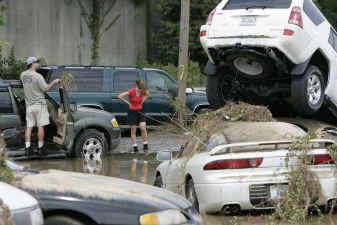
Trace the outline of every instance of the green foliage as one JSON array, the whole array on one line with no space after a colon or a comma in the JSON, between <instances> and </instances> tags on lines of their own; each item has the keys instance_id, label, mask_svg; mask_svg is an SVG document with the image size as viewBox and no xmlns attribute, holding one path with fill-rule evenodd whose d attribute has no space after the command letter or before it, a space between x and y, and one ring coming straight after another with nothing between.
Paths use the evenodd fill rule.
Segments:
<instances>
[{"instance_id":1,"label":"green foliage","mask_svg":"<svg viewBox=\"0 0 337 225\"><path fill-rule=\"evenodd\" d=\"M169 63L173 64L177 64L179 52L179 38L180 16L180 0L159 0L158 7L161 17L159 29L154 36L152 57L151 61L161 64L165 64ZM199 40L200 26L204 24L209 14L221 0L191 0L190 21L190 36L189 47L190 57L192 61L199 62L203 66L207 61L207 57L202 48Z\"/></svg>"},{"instance_id":2,"label":"green foliage","mask_svg":"<svg viewBox=\"0 0 337 225\"><path fill-rule=\"evenodd\" d=\"M0 26L3 25L4 25L4 13L7 8L7 0L0 0Z\"/></svg>"},{"instance_id":3,"label":"green foliage","mask_svg":"<svg viewBox=\"0 0 337 225\"><path fill-rule=\"evenodd\" d=\"M321 10L325 16L333 26L337 29L337 7L336 0L314 0L315 2Z\"/></svg>"},{"instance_id":4,"label":"green foliage","mask_svg":"<svg viewBox=\"0 0 337 225\"><path fill-rule=\"evenodd\" d=\"M198 63L190 60L188 78L187 83L187 87L204 87L206 84L206 78L202 73L202 72ZM150 64L146 62L141 62L136 66L144 68L152 68L159 69L163 70L167 72L171 75L177 80L178 69L179 68L172 63L164 64L153 63L155 64Z\"/></svg>"},{"instance_id":5,"label":"green foliage","mask_svg":"<svg viewBox=\"0 0 337 225\"><path fill-rule=\"evenodd\" d=\"M4 56L1 46L0 47L0 77L1 79L14 80L18 80L21 72L27 69L27 67L24 61L16 58L15 53L14 47L11 48L8 56Z\"/></svg>"},{"instance_id":6,"label":"green foliage","mask_svg":"<svg viewBox=\"0 0 337 225\"><path fill-rule=\"evenodd\" d=\"M108 20L108 16L117 2L117 0L113 0L109 1L105 0L91 0L91 7L89 8L86 7L82 0L76 0L81 10L81 15L90 32L90 37L92 42L91 47L91 64L96 66L99 62L100 56L99 52L101 39L105 32L109 31L114 24L119 20L120 14L114 16L112 20L106 21Z\"/></svg>"},{"instance_id":7,"label":"green foliage","mask_svg":"<svg viewBox=\"0 0 337 225\"><path fill-rule=\"evenodd\" d=\"M309 170L307 164L302 162L310 161L310 157L307 153L311 148L310 140L311 140L317 137L311 131L306 137L296 138L289 148L289 152L285 160L286 165L288 169L288 188L282 200L276 201L275 211L273 215L274 221L280 220L289 224L307 224L307 218L309 214L309 208L316 205L314 205L321 195L321 187L317 176ZM316 211L320 214L322 213L317 206ZM297 163L294 165L295 160Z\"/></svg>"}]
</instances>

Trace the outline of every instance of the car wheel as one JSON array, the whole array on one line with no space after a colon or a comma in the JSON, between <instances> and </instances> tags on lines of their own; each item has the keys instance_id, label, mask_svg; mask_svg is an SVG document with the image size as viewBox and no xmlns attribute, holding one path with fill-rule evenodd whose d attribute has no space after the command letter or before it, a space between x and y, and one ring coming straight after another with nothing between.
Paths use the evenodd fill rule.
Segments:
<instances>
[{"instance_id":1,"label":"car wheel","mask_svg":"<svg viewBox=\"0 0 337 225\"><path fill-rule=\"evenodd\" d=\"M325 86L324 79L322 73L318 67L310 65L303 76L297 77L293 77L291 87L291 91L292 103L295 110L299 113L303 115L311 115L317 112L322 106L324 101L324 97L325 93L324 94Z\"/></svg>"},{"instance_id":2,"label":"car wheel","mask_svg":"<svg viewBox=\"0 0 337 225\"><path fill-rule=\"evenodd\" d=\"M69 217L65 216L52 216L47 218L46 218L44 222L44 225L62 225L88 225L90 224L85 224L79 221Z\"/></svg>"},{"instance_id":3,"label":"car wheel","mask_svg":"<svg viewBox=\"0 0 337 225\"><path fill-rule=\"evenodd\" d=\"M92 129L88 129L83 132L78 138L76 142L75 151L74 153L75 157L82 157L86 159L87 160L101 160L102 156L107 154L108 152L108 143L103 133L98 131L99 130Z\"/></svg>"},{"instance_id":4,"label":"car wheel","mask_svg":"<svg viewBox=\"0 0 337 225\"><path fill-rule=\"evenodd\" d=\"M154 186L161 188L163 187L163 181L161 175L159 175L161 174L157 175L154 182Z\"/></svg>"},{"instance_id":5,"label":"car wheel","mask_svg":"<svg viewBox=\"0 0 337 225\"><path fill-rule=\"evenodd\" d=\"M193 207L199 212L199 204L197 196L195 189L193 180L191 179L189 179L186 184L186 199L191 202Z\"/></svg>"},{"instance_id":6,"label":"car wheel","mask_svg":"<svg viewBox=\"0 0 337 225\"><path fill-rule=\"evenodd\" d=\"M272 66L273 64L271 60L267 58L251 52L249 51L245 51L247 52L239 52L231 54L230 55L226 57L225 61L229 63L232 69L232 70L237 72L242 76L248 79L262 79L270 75L272 71Z\"/></svg>"}]
</instances>

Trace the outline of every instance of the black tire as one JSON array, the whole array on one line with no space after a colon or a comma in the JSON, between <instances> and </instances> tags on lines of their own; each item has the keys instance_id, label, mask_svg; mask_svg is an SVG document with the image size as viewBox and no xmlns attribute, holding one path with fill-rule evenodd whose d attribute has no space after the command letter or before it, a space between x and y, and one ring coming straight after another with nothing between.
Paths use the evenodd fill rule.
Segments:
<instances>
[{"instance_id":1,"label":"black tire","mask_svg":"<svg viewBox=\"0 0 337 225\"><path fill-rule=\"evenodd\" d=\"M211 107L217 109L223 107L225 104L225 100L222 91L221 83L222 85L221 79L221 75L211 75L207 77L206 95L207 93L208 102L210 103Z\"/></svg>"},{"instance_id":2,"label":"black tire","mask_svg":"<svg viewBox=\"0 0 337 225\"><path fill-rule=\"evenodd\" d=\"M102 147L102 154L103 156L108 154L109 150L109 146L107 141L103 133L97 130L93 129L88 129L81 133L80 135L77 139L74 150L73 155L78 158L81 157L83 157L83 147L85 143L89 140L95 140L99 141Z\"/></svg>"},{"instance_id":3,"label":"black tire","mask_svg":"<svg viewBox=\"0 0 337 225\"><path fill-rule=\"evenodd\" d=\"M228 62L232 70L237 72L239 75L248 79L253 80L263 79L269 76L273 73L273 62L267 57L251 51L250 50L246 50L244 51L235 52L233 53L228 55L225 59L226 62ZM247 62L246 65L252 65L253 63L261 67L260 69L261 69L260 73L254 74L256 75L251 75L244 71L239 69L236 65L236 63L240 58L242 62Z\"/></svg>"},{"instance_id":4,"label":"black tire","mask_svg":"<svg viewBox=\"0 0 337 225\"><path fill-rule=\"evenodd\" d=\"M44 225L88 225L90 224L86 224L72 218L65 216L50 216L52 217L47 217L44 222Z\"/></svg>"},{"instance_id":5,"label":"black tire","mask_svg":"<svg viewBox=\"0 0 337 225\"><path fill-rule=\"evenodd\" d=\"M322 106L324 102L325 81L322 73L318 67L310 65L302 76L298 77L294 76L292 79L291 90L291 98L292 104L294 108L299 114L304 115L312 115L319 111ZM310 100L309 93L308 87L309 85L309 80L311 80L313 76L319 81L321 93L319 97L315 98L315 100Z\"/></svg>"},{"instance_id":6,"label":"black tire","mask_svg":"<svg viewBox=\"0 0 337 225\"><path fill-rule=\"evenodd\" d=\"M160 174L158 174L155 179L154 184L154 186L161 188L163 187L163 182L162 178Z\"/></svg>"},{"instance_id":7,"label":"black tire","mask_svg":"<svg viewBox=\"0 0 337 225\"><path fill-rule=\"evenodd\" d=\"M199 212L199 204L197 196L194 185L193 179L189 179L186 184L186 191L185 195L186 199L190 201L191 202L193 207Z\"/></svg>"}]
</instances>

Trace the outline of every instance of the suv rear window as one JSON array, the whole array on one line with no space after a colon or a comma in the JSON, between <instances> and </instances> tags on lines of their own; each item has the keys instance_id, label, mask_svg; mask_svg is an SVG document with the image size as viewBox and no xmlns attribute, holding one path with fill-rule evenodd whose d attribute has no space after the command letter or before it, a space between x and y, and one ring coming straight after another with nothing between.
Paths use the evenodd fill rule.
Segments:
<instances>
[{"instance_id":1,"label":"suv rear window","mask_svg":"<svg viewBox=\"0 0 337 225\"><path fill-rule=\"evenodd\" d=\"M333 47L336 52L337 52L337 35L336 31L335 31L331 28L329 39L329 42L332 47Z\"/></svg>"},{"instance_id":2,"label":"suv rear window","mask_svg":"<svg viewBox=\"0 0 337 225\"><path fill-rule=\"evenodd\" d=\"M102 92L103 90L104 69L60 69L53 71L53 72L51 76L50 82L55 79L60 78L58 79L62 78L64 71L73 75L76 86L77 87L76 92ZM56 90L54 87L52 91Z\"/></svg>"},{"instance_id":3,"label":"suv rear window","mask_svg":"<svg viewBox=\"0 0 337 225\"><path fill-rule=\"evenodd\" d=\"M13 113L12 104L11 98L9 93L7 89L0 89L0 113Z\"/></svg>"},{"instance_id":4,"label":"suv rear window","mask_svg":"<svg viewBox=\"0 0 337 225\"><path fill-rule=\"evenodd\" d=\"M273 8L286 9L290 7L292 2L292 0L229 0L227 4L225 5L224 10L246 9L249 8Z\"/></svg>"},{"instance_id":5,"label":"suv rear window","mask_svg":"<svg viewBox=\"0 0 337 225\"><path fill-rule=\"evenodd\" d=\"M325 21L325 17L323 15L320 11L312 1L313 0L305 0L304 3L303 9L305 13L316 26L320 24Z\"/></svg>"},{"instance_id":6,"label":"suv rear window","mask_svg":"<svg viewBox=\"0 0 337 225\"><path fill-rule=\"evenodd\" d=\"M118 71L113 74L114 89L114 93L115 92L119 93L124 92L136 86L136 80L139 79L139 72L135 71Z\"/></svg>"}]
</instances>

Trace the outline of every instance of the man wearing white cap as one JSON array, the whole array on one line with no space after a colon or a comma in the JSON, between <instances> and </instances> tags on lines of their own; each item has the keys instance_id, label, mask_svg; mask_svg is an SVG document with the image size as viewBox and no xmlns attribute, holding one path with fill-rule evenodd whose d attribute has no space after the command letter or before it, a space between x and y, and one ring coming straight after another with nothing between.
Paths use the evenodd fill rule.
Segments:
<instances>
[{"instance_id":1,"label":"man wearing white cap","mask_svg":"<svg viewBox=\"0 0 337 225\"><path fill-rule=\"evenodd\" d=\"M48 92L52 87L60 82L59 78L55 80L48 85L42 75L36 72L40 66L40 61L35 57L29 57L26 62L29 70L22 72L20 78L23 84L25 97L26 109L26 127L25 138L26 154L29 158L32 152L31 147L31 135L33 127L38 127L38 154L43 156L44 152L44 127L50 123L49 118L49 114L45 97L45 92Z\"/></svg>"}]
</instances>

